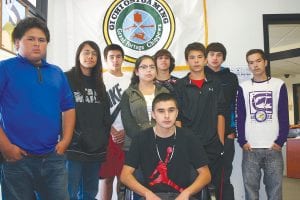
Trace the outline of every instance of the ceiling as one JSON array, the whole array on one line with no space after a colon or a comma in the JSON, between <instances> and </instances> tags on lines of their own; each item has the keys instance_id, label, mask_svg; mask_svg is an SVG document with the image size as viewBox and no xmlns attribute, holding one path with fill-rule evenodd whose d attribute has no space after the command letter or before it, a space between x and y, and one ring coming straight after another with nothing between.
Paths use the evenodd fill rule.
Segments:
<instances>
[{"instance_id":1,"label":"ceiling","mask_svg":"<svg viewBox=\"0 0 300 200\"><path fill-rule=\"evenodd\" d=\"M269 39L270 53L274 53L293 49L300 48L300 24L273 24L269 25ZM283 59L279 60L271 61L270 65L271 67L271 72L272 76L281 76L285 74L290 74L288 75L292 76L296 74L300 74L300 54L299 56L291 58Z\"/></svg>"}]
</instances>

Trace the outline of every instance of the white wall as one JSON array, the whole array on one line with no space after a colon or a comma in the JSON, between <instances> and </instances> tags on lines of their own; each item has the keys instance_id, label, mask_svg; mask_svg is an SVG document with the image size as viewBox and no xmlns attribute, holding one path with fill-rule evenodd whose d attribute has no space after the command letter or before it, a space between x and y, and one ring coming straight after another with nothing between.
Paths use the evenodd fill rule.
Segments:
<instances>
[{"instance_id":1,"label":"white wall","mask_svg":"<svg viewBox=\"0 0 300 200\"><path fill-rule=\"evenodd\" d=\"M0 49L0 60L6 59L12 57L16 56L15 55L6 51L2 49Z\"/></svg>"},{"instance_id":2,"label":"white wall","mask_svg":"<svg viewBox=\"0 0 300 200\"><path fill-rule=\"evenodd\" d=\"M290 124L294 124L298 122L294 122L294 110L293 93L293 84L300 83L300 74L293 74L288 77L290 78L286 78L283 76L277 77L283 80L286 84L287 89L288 93L289 113L289 118Z\"/></svg>"},{"instance_id":3,"label":"white wall","mask_svg":"<svg viewBox=\"0 0 300 200\"><path fill-rule=\"evenodd\" d=\"M228 52L228 56L225 64L230 66L241 65L245 65L245 55L248 50L252 48L260 48L264 49L263 36L263 14L275 14L300 13L300 0L225 0L206 0L207 4L208 26L209 31L208 34L208 38L209 42L218 41L223 43L226 47Z\"/></svg>"}]
</instances>

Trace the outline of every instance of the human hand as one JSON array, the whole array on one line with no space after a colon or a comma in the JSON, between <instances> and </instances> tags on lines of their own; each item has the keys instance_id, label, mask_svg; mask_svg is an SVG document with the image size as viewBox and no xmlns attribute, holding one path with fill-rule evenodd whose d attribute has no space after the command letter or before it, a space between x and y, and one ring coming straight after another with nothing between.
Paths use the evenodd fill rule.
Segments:
<instances>
[{"instance_id":1,"label":"human hand","mask_svg":"<svg viewBox=\"0 0 300 200\"><path fill-rule=\"evenodd\" d=\"M117 129L115 129L112 125L110 132L110 133L112 136L113 137L118 133Z\"/></svg>"},{"instance_id":2,"label":"human hand","mask_svg":"<svg viewBox=\"0 0 300 200\"><path fill-rule=\"evenodd\" d=\"M115 129L112 131L111 131L113 143L114 142L118 144L123 143L125 139L125 131L123 130L118 131Z\"/></svg>"},{"instance_id":3,"label":"human hand","mask_svg":"<svg viewBox=\"0 0 300 200\"><path fill-rule=\"evenodd\" d=\"M231 139L235 139L235 134L233 133L231 133L227 135L227 138Z\"/></svg>"},{"instance_id":4,"label":"human hand","mask_svg":"<svg viewBox=\"0 0 300 200\"><path fill-rule=\"evenodd\" d=\"M281 151L282 147L279 145L275 143L273 143L273 146L272 144L271 149L275 150L276 151Z\"/></svg>"},{"instance_id":5,"label":"human hand","mask_svg":"<svg viewBox=\"0 0 300 200\"><path fill-rule=\"evenodd\" d=\"M7 162L14 162L20 160L25 156L27 156L27 152L22 149L19 147L13 144L11 144L6 148L1 151L3 152L1 152L4 158Z\"/></svg>"},{"instance_id":6,"label":"human hand","mask_svg":"<svg viewBox=\"0 0 300 200\"><path fill-rule=\"evenodd\" d=\"M69 144L69 143L64 140L60 140L62 141L59 141L55 148L57 154L61 155L64 154Z\"/></svg>"},{"instance_id":7,"label":"human hand","mask_svg":"<svg viewBox=\"0 0 300 200\"><path fill-rule=\"evenodd\" d=\"M243 149L246 151L252 151L252 149L249 143L247 143L243 145Z\"/></svg>"}]
</instances>

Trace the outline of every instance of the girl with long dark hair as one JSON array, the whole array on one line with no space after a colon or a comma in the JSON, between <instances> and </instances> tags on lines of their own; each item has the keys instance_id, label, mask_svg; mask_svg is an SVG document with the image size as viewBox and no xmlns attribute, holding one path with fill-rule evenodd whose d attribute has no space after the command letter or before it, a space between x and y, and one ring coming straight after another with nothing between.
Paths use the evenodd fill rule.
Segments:
<instances>
[{"instance_id":1,"label":"girl with long dark hair","mask_svg":"<svg viewBox=\"0 0 300 200\"><path fill-rule=\"evenodd\" d=\"M104 161L106 154L106 150L109 136L110 122L109 100L108 99L102 77L102 67L100 51L98 45L92 41L85 41L80 44L77 50L75 60L75 67L66 73L72 90L74 95L76 115L76 123L72 141L67 152L67 156L68 160L67 164L69 176L68 180L69 182L68 188L71 200L80 199L95 199L98 191L98 175L100 164Z\"/></svg>"}]
</instances>

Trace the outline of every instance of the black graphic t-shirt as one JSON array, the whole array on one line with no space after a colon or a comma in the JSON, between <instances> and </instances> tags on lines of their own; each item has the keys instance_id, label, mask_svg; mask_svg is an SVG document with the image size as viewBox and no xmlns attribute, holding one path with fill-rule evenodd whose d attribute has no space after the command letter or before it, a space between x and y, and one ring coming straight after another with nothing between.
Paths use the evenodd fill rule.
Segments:
<instances>
[{"instance_id":1,"label":"black graphic t-shirt","mask_svg":"<svg viewBox=\"0 0 300 200\"><path fill-rule=\"evenodd\" d=\"M105 158L107 145L108 143L109 131L111 126L108 97L106 96L100 99L97 96L95 80L91 77L83 76L83 80L81 83L83 90L77 86L75 81L76 77L74 67L68 72L66 74L69 82L74 96L75 104L76 118L76 122L74 132L71 143L67 151L67 155L68 159L74 160L87 161L103 161Z\"/></svg>"},{"instance_id":2,"label":"black graphic t-shirt","mask_svg":"<svg viewBox=\"0 0 300 200\"><path fill-rule=\"evenodd\" d=\"M176 138L174 142L174 135L167 138L154 137L153 128L147 129L140 134L135 138L134 138L126 158L125 164L132 167L137 168L140 166L144 177L144 185L152 191L155 192L178 192L174 187L165 183L161 183L152 184L160 179L162 180L166 178L181 188L187 188L193 181L193 177L191 175L192 170L195 170L208 164L207 156L200 142L189 130L177 127ZM168 147L174 148L173 156L170 152L170 158L167 164L167 177L161 178L164 176L158 169L159 162L160 160L158 154L160 155L162 161L165 161ZM157 152L155 143L157 145L159 153Z\"/></svg>"},{"instance_id":3,"label":"black graphic t-shirt","mask_svg":"<svg viewBox=\"0 0 300 200\"><path fill-rule=\"evenodd\" d=\"M166 88L170 91L171 94L174 94L175 93L174 88L174 86L178 78L173 76L171 76L170 79L166 80L155 80L155 81L157 84Z\"/></svg>"}]
</instances>

